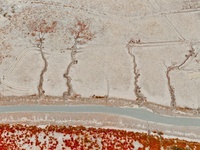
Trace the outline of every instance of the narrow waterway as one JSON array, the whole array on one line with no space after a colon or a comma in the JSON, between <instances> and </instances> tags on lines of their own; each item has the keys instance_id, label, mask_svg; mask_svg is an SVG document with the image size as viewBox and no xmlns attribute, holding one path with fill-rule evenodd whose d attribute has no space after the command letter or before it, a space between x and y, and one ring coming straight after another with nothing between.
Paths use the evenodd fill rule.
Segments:
<instances>
[{"instance_id":1,"label":"narrow waterway","mask_svg":"<svg viewBox=\"0 0 200 150\"><path fill-rule=\"evenodd\" d=\"M19 112L74 112L93 113L104 113L120 115L131 117L145 121L148 121L157 123L161 123L170 125L183 126L193 126L200 127L200 119L196 118L177 117L171 116L173 117L159 115L142 108L122 108L103 106L98 106L94 105L90 106L91 105L77 106L59 106L31 105L22 105L20 106L0 106L0 113Z\"/></svg>"}]
</instances>

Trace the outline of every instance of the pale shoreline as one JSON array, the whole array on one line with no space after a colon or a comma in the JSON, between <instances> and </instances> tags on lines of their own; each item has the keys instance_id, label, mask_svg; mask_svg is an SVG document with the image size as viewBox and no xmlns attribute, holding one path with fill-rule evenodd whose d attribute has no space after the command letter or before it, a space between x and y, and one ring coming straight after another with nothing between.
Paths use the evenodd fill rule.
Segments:
<instances>
[{"instance_id":1,"label":"pale shoreline","mask_svg":"<svg viewBox=\"0 0 200 150\"><path fill-rule=\"evenodd\" d=\"M199 127L186 127L174 126L144 121L136 119L130 117L126 117L118 115L105 114L101 113L43 113L39 112L37 113L29 112L25 112L23 113L0 113L0 123L3 124L21 124L32 125L41 127L46 125L73 126L82 126L98 128L108 128L108 127L113 129L116 128L123 130L129 131L133 131L147 133L150 131L150 134L154 134L153 131L161 131L164 133L164 137L171 138L179 138L185 140L200 142L200 132Z\"/></svg>"}]
</instances>

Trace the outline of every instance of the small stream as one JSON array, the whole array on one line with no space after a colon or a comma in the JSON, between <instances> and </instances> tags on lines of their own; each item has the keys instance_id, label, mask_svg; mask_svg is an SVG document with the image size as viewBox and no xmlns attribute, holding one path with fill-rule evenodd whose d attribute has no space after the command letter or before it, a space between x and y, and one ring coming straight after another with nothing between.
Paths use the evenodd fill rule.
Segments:
<instances>
[{"instance_id":1,"label":"small stream","mask_svg":"<svg viewBox=\"0 0 200 150\"><path fill-rule=\"evenodd\" d=\"M179 117L171 116L173 117L168 116L164 116L157 114L154 113L142 108L122 108L103 106L92 105L72 106L68 106L62 105L64 106L56 105L58 106L44 105L20 105L18 106L0 106L0 113L19 112L69 112L82 113L80 112L87 113L106 113L110 114L121 115L131 117L145 121L147 121L171 125L182 126L193 126L200 127L200 119L196 118L183 117Z\"/></svg>"}]
</instances>

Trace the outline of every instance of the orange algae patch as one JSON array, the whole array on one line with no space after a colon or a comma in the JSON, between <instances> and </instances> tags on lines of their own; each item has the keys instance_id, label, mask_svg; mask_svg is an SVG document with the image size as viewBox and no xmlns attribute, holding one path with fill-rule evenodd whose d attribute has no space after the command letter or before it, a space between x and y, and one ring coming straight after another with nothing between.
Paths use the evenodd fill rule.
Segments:
<instances>
[{"instance_id":1,"label":"orange algae patch","mask_svg":"<svg viewBox=\"0 0 200 150\"><path fill-rule=\"evenodd\" d=\"M12 149L19 150L23 149L22 147L26 145L26 148L33 148L33 146L37 147L40 149L47 149L51 150L60 148L64 150L64 149L69 148L73 150L81 150L92 149L97 150L101 149L114 150L116 149L131 150L135 147L134 143L135 141L139 142L142 146L137 149L141 150L145 150L147 147L151 150L160 150L162 146L165 149L172 148L174 147L185 150L188 145L192 149L200 149L200 143L196 142L190 142L185 140L173 139L167 139L157 135L148 135L147 133L143 133L121 130L114 129L92 128L88 128L81 126L63 126L49 125L43 128L35 126L30 126L18 124L14 125L2 124L0 126L0 149L3 150ZM56 134L59 134L60 138L56 137Z\"/></svg>"}]
</instances>

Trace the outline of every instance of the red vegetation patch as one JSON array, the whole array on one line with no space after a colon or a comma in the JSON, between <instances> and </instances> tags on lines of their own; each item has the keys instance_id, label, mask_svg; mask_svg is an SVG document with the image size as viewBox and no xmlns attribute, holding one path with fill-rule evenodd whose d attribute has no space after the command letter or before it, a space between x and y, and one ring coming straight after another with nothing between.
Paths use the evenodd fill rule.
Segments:
<instances>
[{"instance_id":1,"label":"red vegetation patch","mask_svg":"<svg viewBox=\"0 0 200 150\"><path fill-rule=\"evenodd\" d=\"M192 149L200 149L200 143L194 142L189 142L184 140L172 139L166 139L161 136L152 135L148 135L145 133L132 132L123 130L110 129L94 128L86 128L82 126L75 126L77 127L69 126L55 126L51 125L44 127L46 128L42 128L35 126L29 126L17 124L15 125L2 124L0 127L0 150L8 150L8 149L12 150L33 149L40 149L45 150L43 149L53 150L58 149L63 150L67 149L78 150L98 150L102 149L113 150L131 150L137 145L133 145L136 141L140 143L139 150L145 150L148 146L150 150L160 150L162 146L165 149L169 148L171 149L175 148L184 149L188 146Z\"/></svg>"},{"instance_id":2,"label":"red vegetation patch","mask_svg":"<svg viewBox=\"0 0 200 150\"><path fill-rule=\"evenodd\" d=\"M70 29L69 27L69 30L71 34L78 43L79 44L81 45L87 43L87 42L93 40L91 39L95 38L94 33L92 33L92 31L90 29L90 21L89 19L83 20L85 21L78 19L76 19L76 21Z\"/></svg>"},{"instance_id":3,"label":"red vegetation patch","mask_svg":"<svg viewBox=\"0 0 200 150\"><path fill-rule=\"evenodd\" d=\"M42 20L30 21L29 28L30 26L30 31L38 32L43 33L50 33L55 32L55 29L57 25L57 21L54 21L50 23L47 23L47 21L43 19ZM34 34L36 33L32 33L32 35Z\"/></svg>"}]
</instances>

